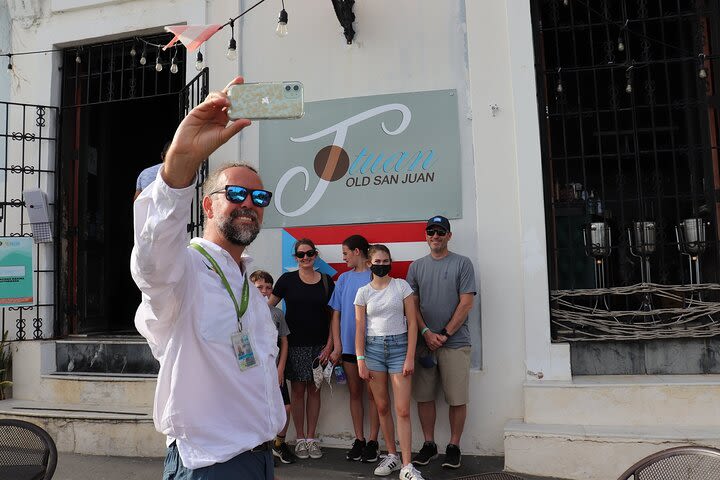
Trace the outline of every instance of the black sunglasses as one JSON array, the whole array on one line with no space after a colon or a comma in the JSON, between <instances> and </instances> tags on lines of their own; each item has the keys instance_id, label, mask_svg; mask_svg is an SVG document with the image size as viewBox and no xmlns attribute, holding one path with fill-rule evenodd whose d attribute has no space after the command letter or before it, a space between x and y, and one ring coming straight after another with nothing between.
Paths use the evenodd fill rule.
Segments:
<instances>
[{"instance_id":1,"label":"black sunglasses","mask_svg":"<svg viewBox=\"0 0 720 480\"><path fill-rule=\"evenodd\" d=\"M248 188L236 185L226 185L223 189L212 192L209 194L211 195L224 192L228 201L235 203L240 203L244 202L250 193L252 203L256 206L261 207L267 207L270 203L272 197L272 193L266 190L258 189L253 190Z\"/></svg>"},{"instance_id":2,"label":"black sunglasses","mask_svg":"<svg viewBox=\"0 0 720 480\"><path fill-rule=\"evenodd\" d=\"M426 232L427 236L431 237L435 235L437 235L440 237L444 237L447 233L447 231L440 229L427 229Z\"/></svg>"},{"instance_id":3,"label":"black sunglasses","mask_svg":"<svg viewBox=\"0 0 720 480\"><path fill-rule=\"evenodd\" d=\"M309 259L310 258L314 257L317 253L317 251L313 249L304 252L302 251L296 251L294 255L299 259L303 259L306 255Z\"/></svg>"}]
</instances>

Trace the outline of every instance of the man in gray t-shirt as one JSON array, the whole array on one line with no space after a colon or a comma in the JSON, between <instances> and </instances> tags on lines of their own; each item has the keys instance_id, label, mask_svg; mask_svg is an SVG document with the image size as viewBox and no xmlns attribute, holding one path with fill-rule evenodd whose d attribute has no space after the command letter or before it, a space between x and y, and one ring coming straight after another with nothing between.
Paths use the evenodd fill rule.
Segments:
<instances>
[{"instance_id":1,"label":"man in gray t-shirt","mask_svg":"<svg viewBox=\"0 0 720 480\"><path fill-rule=\"evenodd\" d=\"M448 251L448 243L452 236L448 219L442 216L435 216L428 220L426 228L426 238L430 248L430 254L411 263L406 279L412 288L419 308L418 325L420 331L413 382L413 393L418 405L418 412L425 440L424 445L412 461L417 465L426 465L439 454L434 439L434 426L436 414L435 399L437 386L441 385L448 405L451 435L443 464L444 468L459 468L461 464L459 445L466 417L469 392L469 373L471 344L467 320L477 292L473 265L467 257Z\"/></svg>"}]
</instances>

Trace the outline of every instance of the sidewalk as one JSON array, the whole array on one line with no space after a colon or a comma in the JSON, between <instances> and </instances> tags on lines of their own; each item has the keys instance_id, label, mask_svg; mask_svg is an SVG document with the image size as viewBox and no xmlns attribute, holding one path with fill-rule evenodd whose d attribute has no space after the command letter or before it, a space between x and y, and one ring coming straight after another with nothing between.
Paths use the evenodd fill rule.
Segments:
<instances>
[{"instance_id":1,"label":"sidewalk","mask_svg":"<svg viewBox=\"0 0 720 480\"><path fill-rule=\"evenodd\" d=\"M163 458L139 458L90 456L64 453L60 453L57 468L53 480L158 480L162 479ZM397 479L397 474L386 477L377 477L373 475L374 466L357 462L349 462L345 460L345 449L324 448L324 457L319 460L304 460L292 465L281 465L276 468L276 477L281 480L355 479L378 479L382 478ZM467 475L486 472L500 471L503 467L503 457L463 456L463 466L456 470L446 470L441 467L442 454L440 458L421 470L427 480L448 480ZM541 480L541 477L518 475L529 480Z\"/></svg>"}]
</instances>

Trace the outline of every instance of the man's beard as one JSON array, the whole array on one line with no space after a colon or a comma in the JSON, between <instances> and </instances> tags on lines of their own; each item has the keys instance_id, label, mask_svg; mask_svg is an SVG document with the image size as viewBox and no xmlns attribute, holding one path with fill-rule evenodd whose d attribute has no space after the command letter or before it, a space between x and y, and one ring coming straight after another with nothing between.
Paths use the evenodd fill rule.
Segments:
<instances>
[{"instance_id":1,"label":"man's beard","mask_svg":"<svg viewBox=\"0 0 720 480\"><path fill-rule=\"evenodd\" d=\"M260 226L256 214L253 210L240 208L240 209L232 211L230 215L219 220L218 223L218 229L223 236L231 243L242 246L247 246L251 244L257 236L260 230ZM251 224L244 223L240 224L233 223L235 219L242 216L249 217L255 221Z\"/></svg>"}]
</instances>

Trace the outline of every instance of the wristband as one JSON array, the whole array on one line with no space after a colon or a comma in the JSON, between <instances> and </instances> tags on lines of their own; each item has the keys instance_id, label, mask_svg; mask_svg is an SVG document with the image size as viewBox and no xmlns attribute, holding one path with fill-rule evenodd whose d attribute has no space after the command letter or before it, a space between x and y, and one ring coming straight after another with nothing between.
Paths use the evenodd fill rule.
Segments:
<instances>
[{"instance_id":1,"label":"wristband","mask_svg":"<svg viewBox=\"0 0 720 480\"><path fill-rule=\"evenodd\" d=\"M365 356L361 355L357 355L359 356L356 356L356 358L358 361L361 360L365 360Z\"/></svg>"},{"instance_id":2,"label":"wristband","mask_svg":"<svg viewBox=\"0 0 720 480\"><path fill-rule=\"evenodd\" d=\"M425 334L424 333L428 331L429 329L428 327L424 327L421 331L421 336Z\"/></svg>"}]
</instances>

